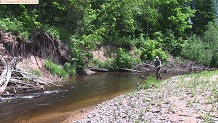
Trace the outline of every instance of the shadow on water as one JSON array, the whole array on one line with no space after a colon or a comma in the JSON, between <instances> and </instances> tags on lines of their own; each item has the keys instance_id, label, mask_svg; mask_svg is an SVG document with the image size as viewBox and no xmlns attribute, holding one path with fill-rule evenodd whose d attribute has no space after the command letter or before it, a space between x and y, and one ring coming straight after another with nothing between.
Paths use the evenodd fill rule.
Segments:
<instances>
[{"instance_id":1,"label":"shadow on water","mask_svg":"<svg viewBox=\"0 0 218 123\"><path fill-rule=\"evenodd\" d=\"M69 112L84 107L94 105L103 101L114 98L116 96L135 90L137 83L141 83L145 80L141 78L142 74L140 73L117 73L99 73L91 75L85 76L78 76L70 78L68 81L64 82L62 87L51 87L41 92L31 93L27 93L10 96L4 97L0 97L0 123L13 122L21 122L19 121L25 122L25 119L31 119L36 117L40 117L46 114L53 113ZM179 74L162 74L164 80L169 77L174 76ZM145 76L155 75L155 73L144 73ZM61 121L56 120L57 123ZM49 121L45 121L46 123L50 122ZM62 118L58 120L63 120Z\"/></svg>"}]
</instances>

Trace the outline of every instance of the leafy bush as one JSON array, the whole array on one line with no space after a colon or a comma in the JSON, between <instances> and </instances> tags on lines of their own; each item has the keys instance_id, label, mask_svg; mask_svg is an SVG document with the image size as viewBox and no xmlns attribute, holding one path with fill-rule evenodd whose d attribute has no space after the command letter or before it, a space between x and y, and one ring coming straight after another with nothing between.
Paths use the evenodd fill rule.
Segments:
<instances>
[{"instance_id":1,"label":"leafy bush","mask_svg":"<svg viewBox=\"0 0 218 123\"><path fill-rule=\"evenodd\" d=\"M209 67L210 63L211 59L212 61L212 50L207 48L207 46L201 39L201 38L194 35L195 36L190 37L183 45L183 47L182 56L187 59L189 59L196 62L196 63L205 64L203 65L208 65Z\"/></svg>"},{"instance_id":2,"label":"leafy bush","mask_svg":"<svg viewBox=\"0 0 218 123\"><path fill-rule=\"evenodd\" d=\"M218 67L218 49L217 51L218 43L218 27L216 23L215 24L211 23L209 23L209 27L207 31L204 34L202 38L202 40L205 44L207 46L205 50L210 50L211 53L212 51L212 57L210 63L210 67Z\"/></svg>"},{"instance_id":3,"label":"leafy bush","mask_svg":"<svg viewBox=\"0 0 218 123\"><path fill-rule=\"evenodd\" d=\"M75 66L70 64L70 62L69 64L68 62L64 64L64 68L69 75L75 75L76 73L76 67Z\"/></svg>"},{"instance_id":4,"label":"leafy bush","mask_svg":"<svg viewBox=\"0 0 218 123\"><path fill-rule=\"evenodd\" d=\"M73 36L71 38L70 46L72 53L73 58L72 60L77 66L78 67L83 67L85 64L85 55L86 51L85 53L83 49L82 50L84 42L80 40Z\"/></svg>"},{"instance_id":5,"label":"leafy bush","mask_svg":"<svg viewBox=\"0 0 218 123\"><path fill-rule=\"evenodd\" d=\"M42 28L45 30L45 31L56 38L60 38L61 34L60 36L60 31L57 27L46 25Z\"/></svg>"},{"instance_id":6,"label":"leafy bush","mask_svg":"<svg viewBox=\"0 0 218 123\"><path fill-rule=\"evenodd\" d=\"M93 58L93 54L88 51L93 48L95 44L90 44L90 43L89 41L88 45L86 41L89 39L85 40L81 40L74 36L71 36L70 39L71 39L69 47L70 47L72 55L71 53L72 58L73 56L71 63L72 65L73 63L76 67L76 71L81 73L85 71L83 70L87 67L90 60L91 59Z\"/></svg>"},{"instance_id":7,"label":"leafy bush","mask_svg":"<svg viewBox=\"0 0 218 123\"><path fill-rule=\"evenodd\" d=\"M16 35L20 35L25 38L27 39L28 38L30 34L28 32L26 28L25 30L23 23L19 21L15 18L12 19L8 18L3 18L1 19L0 20L0 29L6 32L11 32Z\"/></svg>"},{"instance_id":8,"label":"leafy bush","mask_svg":"<svg viewBox=\"0 0 218 123\"><path fill-rule=\"evenodd\" d=\"M181 38L176 39L176 37L175 37L173 32L170 30L168 30L164 37L161 33L162 32L158 32L154 33L155 40L160 43L161 46L164 51L166 51L175 56L179 56L181 53L182 49L183 39Z\"/></svg>"},{"instance_id":9,"label":"leafy bush","mask_svg":"<svg viewBox=\"0 0 218 123\"><path fill-rule=\"evenodd\" d=\"M207 31L206 31L202 37L196 36L194 35L188 38L188 39L183 45L182 55L183 57L194 61L198 63L206 65L212 67L218 67L218 54L217 50L218 44L218 28L216 24L210 23L209 22L209 27Z\"/></svg>"},{"instance_id":10,"label":"leafy bush","mask_svg":"<svg viewBox=\"0 0 218 123\"><path fill-rule=\"evenodd\" d=\"M133 68L134 65L138 62L140 62L136 60L138 59L132 57L128 52L121 48L120 47L117 51L117 53L114 63L115 63L115 67L116 69L123 68Z\"/></svg>"},{"instance_id":11,"label":"leafy bush","mask_svg":"<svg viewBox=\"0 0 218 123\"><path fill-rule=\"evenodd\" d=\"M115 70L115 68L116 68L114 64L115 64L115 59L111 58L107 59L104 63L104 67L110 70Z\"/></svg>"},{"instance_id":12,"label":"leafy bush","mask_svg":"<svg viewBox=\"0 0 218 123\"><path fill-rule=\"evenodd\" d=\"M158 46L159 44L157 41L148 39L148 40L145 41L147 42L142 43L140 49L142 52L140 58L143 60L152 60L156 57L154 56L159 56L161 59L166 60L167 58L167 56L165 52Z\"/></svg>"},{"instance_id":13,"label":"leafy bush","mask_svg":"<svg viewBox=\"0 0 218 123\"><path fill-rule=\"evenodd\" d=\"M66 77L67 76L67 72L65 71L61 65L58 65L54 63L50 60L46 60L45 63L46 70L47 68L52 74L61 76Z\"/></svg>"},{"instance_id":14,"label":"leafy bush","mask_svg":"<svg viewBox=\"0 0 218 123\"><path fill-rule=\"evenodd\" d=\"M108 69L112 71L115 70L115 64L114 66L115 62L114 64L115 59L111 58L109 58L104 62L103 62L98 59L93 59L92 61L92 65L91 66L99 67L100 68L104 68Z\"/></svg>"},{"instance_id":15,"label":"leafy bush","mask_svg":"<svg viewBox=\"0 0 218 123\"><path fill-rule=\"evenodd\" d=\"M127 36L125 37L121 37L116 35L114 36L110 36L110 38L106 41L105 42L106 44L110 44L125 48L129 50L130 50L131 45L132 47L133 42L134 41L130 39L132 38Z\"/></svg>"},{"instance_id":16,"label":"leafy bush","mask_svg":"<svg viewBox=\"0 0 218 123\"><path fill-rule=\"evenodd\" d=\"M92 66L102 68L104 67L104 65L102 61L98 59L94 59L91 61L91 65L89 66Z\"/></svg>"}]
</instances>

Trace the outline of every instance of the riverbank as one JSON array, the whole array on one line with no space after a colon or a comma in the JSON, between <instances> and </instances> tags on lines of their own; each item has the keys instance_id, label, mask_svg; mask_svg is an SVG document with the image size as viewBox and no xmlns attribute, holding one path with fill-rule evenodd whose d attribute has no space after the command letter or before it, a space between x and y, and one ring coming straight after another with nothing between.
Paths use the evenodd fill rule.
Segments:
<instances>
[{"instance_id":1,"label":"riverbank","mask_svg":"<svg viewBox=\"0 0 218 123\"><path fill-rule=\"evenodd\" d=\"M76 117L72 116L71 119L66 120L65 123L70 122L80 123L87 122L95 123L96 122L147 122L151 123L174 122L181 122L186 123L190 122L195 123L204 121L213 123L218 122L218 85L217 81L218 77L217 75L218 71L212 71L210 72L202 72L197 74L185 75L181 76L173 77L169 79L162 81L158 89L153 87L145 90L144 89L125 95L120 96L97 105L91 108L85 113L81 112L81 115L78 114L76 115L81 117Z\"/></svg>"}]
</instances>

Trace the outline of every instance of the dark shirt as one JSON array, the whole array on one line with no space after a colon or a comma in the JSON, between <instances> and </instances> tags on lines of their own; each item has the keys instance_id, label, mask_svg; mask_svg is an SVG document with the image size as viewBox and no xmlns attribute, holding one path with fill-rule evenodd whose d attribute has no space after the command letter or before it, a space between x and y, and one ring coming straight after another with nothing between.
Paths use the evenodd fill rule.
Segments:
<instances>
[{"instance_id":1,"label":"dark shirt","mask_svg":"<svg viewBox=\"0 0 218 123\"><path fill-rule=\"evenodd\" d=\"M155 67L161 67L161 61L158 59L156 59L154 65L155 63Z\"/></svg>"}]
</instances>

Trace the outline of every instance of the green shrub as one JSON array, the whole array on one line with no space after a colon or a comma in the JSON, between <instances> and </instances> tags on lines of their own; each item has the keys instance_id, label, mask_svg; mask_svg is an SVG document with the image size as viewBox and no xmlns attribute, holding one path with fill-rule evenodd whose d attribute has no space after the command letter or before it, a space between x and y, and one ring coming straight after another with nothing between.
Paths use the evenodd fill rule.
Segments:
<instances>
[{"instance_id":1,"label":"green shrub","mask_svg":"<svg viewBox=\"0 0 218 123\"><path fill-rule=\"evenodd\" d=\"M6 32L11 32L11 33L16 35L20 35L26 39L28 39L28 38L30 35L27 30L24 26L22 22L19 21L15 18L12 19L8 18L4 18L0 19L0 30L2 30Z\"/></svg>"},{"instance_id":2,"label":"green shrub","mask_svg":"<svg viewBox=\"0 0 218 123\"><path fill-rule=\"evenodd\" d=\"M127 37L122 37L115 35L113 36L111 36L109 40L110 42L106 41L104 42L108 44L108 43L121 47L125 48L129 50L130 50L131 45L132 47L133 41L131 38L132 37L125 36Z\"/></svg>"},{"instance_id":3,"label":"green shrub","mask_svg":"<svg viewBox=\"0 0 218 123\"><path fill-rule=\"evenodd\" d=\"M68 62L64 64L64 68L69 75L75 75L76 73L76 67L75 66L70 64L70 62L69 64Z\"/></svg>"},{"instance_id":4,"label":"green shrub","mask_svg":"<svg viewBox=\"0 0 218 123\"><path fill-rule=\"evenodd\" d=\"M172 55L174 56L178 56L181 55L183 40L181 37L177 39L174 35L174 31L173 33L170 29L166 34L165 37L164 36L162 41L164 42L161 42L162 46L163 49L168 52ZM156 41L156 38L155 39Z\"/></svg>"},{"instance_id":5,"label":"green shrub","mask_svg":"<svg viewBox=\"0 0 218 123\"><path fill-rule=\"evenodd\" d=\"M86 61L85 55L86 57L86 53L82 48L84 47L83 44L86 43L73 36L71 38L70 46L72 53L72 58L73 56L72 62L74 62L77 66L77 68L82 68L84 67L86 62L85 59Z\"/></svg>"},{"instance_id":6,"label":"green shrub","mask_svg":"<svg viewBox=\"0 0 218 123\"><path fill-rule=\"evenodd\" d=\"M95 47L95 44L91 44L91 42L88 38L88 36L83 36L80 40L79 38L75 36L71 36L70 39L69 48L70 46L71 52L71 56L73 57L71 63L72 65L73 63L76 67L76 71L80 73L83 73L85 68L87 68L89 64L90 60L91 59L93 58L93 54L89 52L91 49Z\"/></svg>"},{"instance_id":7,"label":"green shrub","mask_svg":"<svg viewBox=\"0 0 218 123\"><path fill-rule=\"evenodd\" d=\"M104 67L112 71L116 69L114 68L116 68L114 64L115 64L115 59L111 58L108 58L104 63Z\"/></svg>"},{"instance_id":8,"label":"green shrub","mask_svg":"<svg viewBox=\"0 0 218 123\"><path fill-rule=\"evenodd\" d=\"M154 56L158 56L162 59L165 60L167 59L167 55L166 54L160 47L159 45L158 47L159 43L157 41L148 39L147 41L140 45L142 46L140 47L141 53L141 57L140 55L141 60L152 60L156 57Z\"/></svg>"},{"instance_id":9,"label":"green shrub","mask_svg":"<svg viewBox=\"0 0 218 123\"><path fill-rule=\"evenodd\" d=\"M107 61L103 61L105 62L98 60L100 59L94 59L91 61L91 65L89 65L93 67L94 66L95 67L104 68L108 69L112 71L115 70L115 66L114 63L115 65L114 60L113 58L109 58L107 59L105 60Z\"/></svg>"},{"instance_id":10,"label":"green shrub","mask_svg":"<svg viewBox=\"0 0 218 123\"><path fill-rule=\"evenodd\" d=\"M60 38L61 34L60 36L60 31L57 27L46 25L44 25L43 29L48 33L56 38Z\"/></svg>"},{"instance_id":11,"label":"green shrub","mask_svg":"<svg viewBox=\"0 0 218 123\"><path fill-rule=\"evenodd\" d=\"M210 62L212 58L212 50L207 48L207 46L201 39L201 38L194 35L195 36L190 37L183 45L182 56L187 59L189 59L196 62L197 63L203 64L206 65L210 65Z\"/></svg>"},{"instance_id":12,"label":"green shrub","mask_svg":"<svg viewBox=\"0 0 218 123\"><path fill-rule=\"evenodd\" d=\"M208 47L206 47L207 49L205 50L210 50L212 53L212 57L210 63L210 67L218 67L218 49L217 51L218 43L218 28L217 24L209 23L209 27L207 31L204 34L202 38L202 40L205 44Z\"/></svg>"},{"instance_id":13,"label":"green shrub","mask_svg":"<svg viewBox=\"0 0 218 123\"><path fill-rule=\"evenodd\" d=\"M115 67L116 69L123 68L133 68L134 65L138 62L140 62L136 60L138 59L132 57L128 52L121 48L120 47L117 51L116 57L114 63L115 63Z\"/></svg>"},{"instance_id":14,"label":"green shrub","mask_svg":"<svg viewBox=\"0 0 218 123\"><path fill-rule=\"evenodd\" d=\"M216 24L210 23L209 22L209 27L207 31L206 31L202 37L196 36L194 35L188 38L188 39L183 45L182 55L183 57L204 65L212 67L218 67L218 55L217 51L218 43L218 28Z\"/></svg>"},{"instance_id":15,"label":"green shrub","mask_svg":"<svg viewBox=\"0 0 218 123\"><path fill-rule=\"evenodd\" d=\"M45 63L46 70L47 68L52 74L65 77L67 76L67 72L65 71L61 65L58 65L54 63L50 60L46 60Z\"/></svg>"},{"instance_id":16,"label":"green shrub","mask_svg":"<svg viewBox=\"0 0 218 123\"><path fill-rule=\"evenodd\" d=\"M104 67L104 63L102 61L98 59L92 59L91 64L92 67L96 67L103 68Z\"/></svg>"},{"instance_id":17,"label":"green shrub","mask_svg":"<svg viewBox=\"0 0 218 123\"><path fill-rule=\"evenodd\" d=\"M214 67L214 68L218 67L218 52L214 52L214 53L210 62L210 67Z\"/></svg>"}]
</instances>

